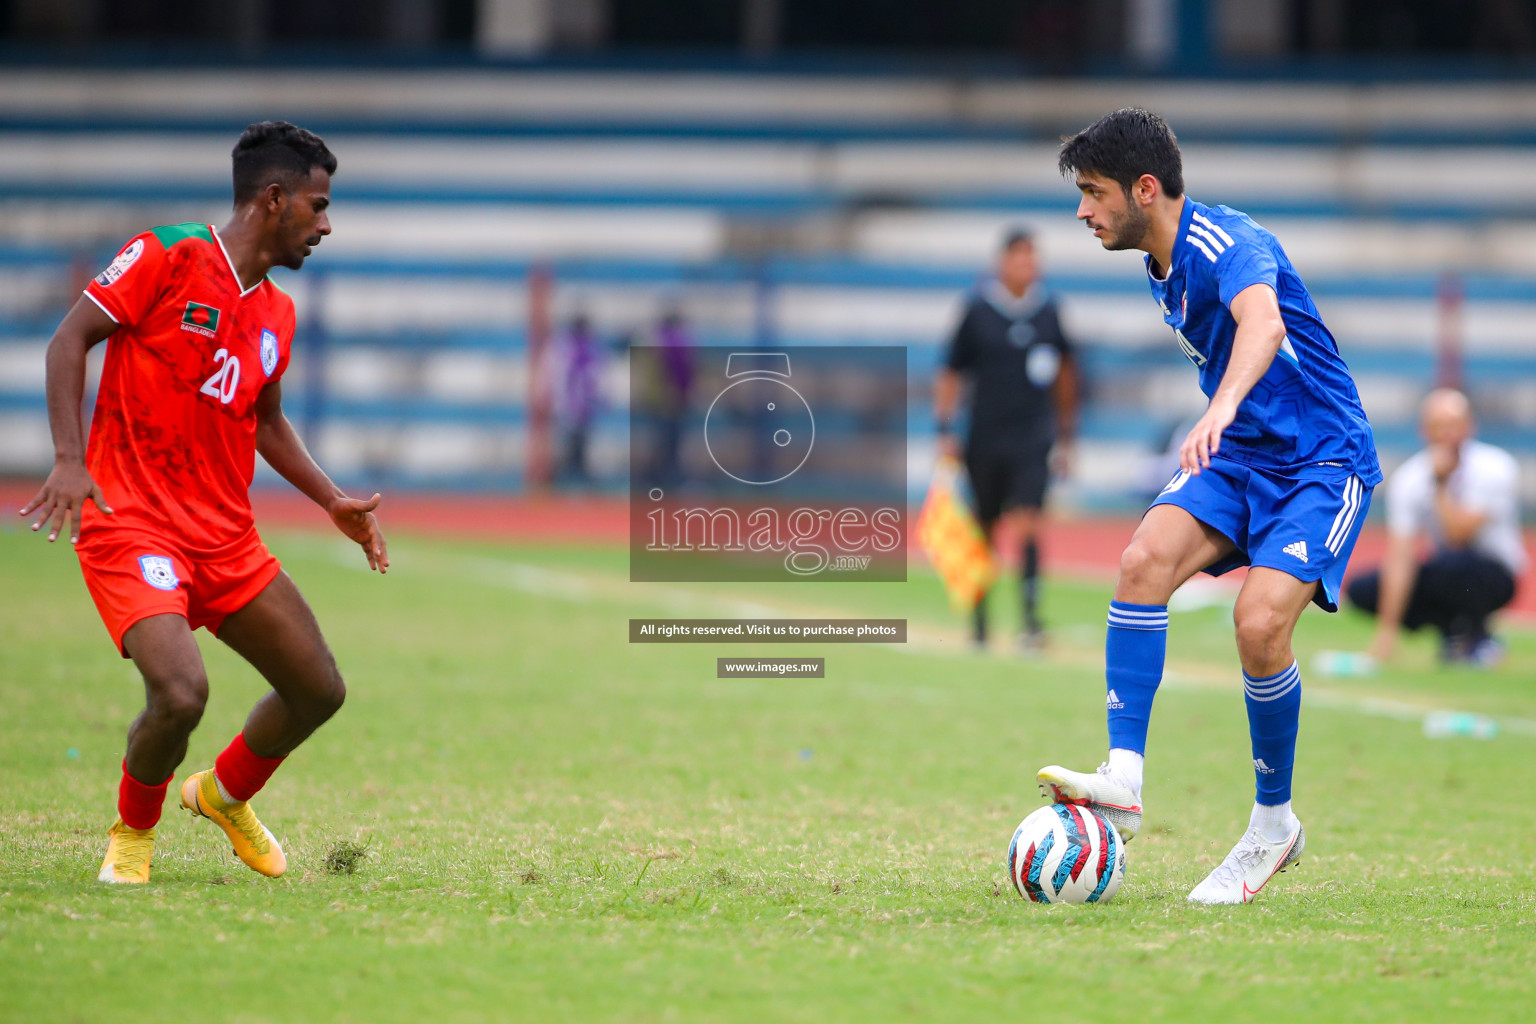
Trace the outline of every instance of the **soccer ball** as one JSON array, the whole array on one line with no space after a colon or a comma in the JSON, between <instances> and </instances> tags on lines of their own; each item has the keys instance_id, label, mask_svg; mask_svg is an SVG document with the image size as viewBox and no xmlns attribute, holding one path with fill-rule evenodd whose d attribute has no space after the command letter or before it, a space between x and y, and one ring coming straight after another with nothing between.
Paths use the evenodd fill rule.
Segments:
<instances>
[{"instance_id":1,"label":"soccer ball","mask_svg":"<svg viewBox=\"0 0 1536 1024\"><path fill-rule=\"evenodd\" d=\"M1007 861L1011 880L1019 893L1035 903L1084 903L1107 902L1113 898L1123 881L1125 861L1124 845L1113 824L1089 808L1068 804L1052 804L1030 813L1016 829L1008 850Z\"/></svg>"}]
</instances>

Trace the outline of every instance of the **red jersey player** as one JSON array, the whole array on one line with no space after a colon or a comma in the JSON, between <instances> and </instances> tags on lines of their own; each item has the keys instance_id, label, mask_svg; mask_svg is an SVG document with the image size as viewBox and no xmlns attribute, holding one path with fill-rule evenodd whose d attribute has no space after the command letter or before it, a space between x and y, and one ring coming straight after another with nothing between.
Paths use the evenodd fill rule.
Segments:
<instances>
[{"instance_id":1,"label":"red jersey player","mask_svg":"<svg viewBox=\"0 0 1536 1024\"><path fill-rule=\"evenodd\" d=\"M47 399L57 459L43 489L20 511L54 539L69 528L87 586L119 652L133 660L146 685L146 707L129 728L118 805L99 879L104 882L145 883L164 797L206 703L209 684L192 631L203 626L250 662L272 686L212 768L190 775L181 788L181 805L223 827L242 861L264 875L279 877L287 866L282 848L248 804L286 756L341 707L345 687L311 610L255 531L248 492L257 451L279 474L327 510L338 529L360 544L370 566L382 573L389 566L385 543L373 513L381 498L350 499L319 469L281 409L281 377L288 364L295 319L293 302L265 276L274 264L296 269L330 230L327 209L336 160L318 136L285 122L265 122L248 127L233 150L234 216L222 229L196 223L157 228L135 237L90 285L56 330L47 351ZM80 413L88 348L110 337L88 447L82 445Z\"/></svg>"}]
</instances>

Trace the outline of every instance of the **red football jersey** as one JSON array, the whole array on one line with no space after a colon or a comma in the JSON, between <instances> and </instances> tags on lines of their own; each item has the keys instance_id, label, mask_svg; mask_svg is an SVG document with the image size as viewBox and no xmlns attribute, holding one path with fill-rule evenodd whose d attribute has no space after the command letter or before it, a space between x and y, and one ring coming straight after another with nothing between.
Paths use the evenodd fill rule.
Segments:
<instances>
[{"instance_id":1,"label":"red football jersey","mask_svg":"<svg viewBox=\"0 0 1536 1024\"><path fill-rule=\"evenodd\" d=\"M190 551L217 549L246 534L254 526L248 490L254 471L257 397L262 388L281 377L287 366L296 317L292 300L266 277L244 289L223 245L211 225L190 223L152 229L134 238L84 292L120 326L109 338L87 451L87 466L115 515L108 517L88 505L82 530L115 525L146 527L168 533Z\"/></svg>"}]
</instances>

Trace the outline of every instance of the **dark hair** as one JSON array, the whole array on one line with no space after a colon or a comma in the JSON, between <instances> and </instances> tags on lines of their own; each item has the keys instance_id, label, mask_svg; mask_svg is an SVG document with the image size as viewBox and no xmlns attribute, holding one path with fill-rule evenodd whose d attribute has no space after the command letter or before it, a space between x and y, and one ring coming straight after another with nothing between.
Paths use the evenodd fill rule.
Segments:
<instances>
[{"instance_id":1,"label":"dark hair","mask_svg":"<svg viewBox=\"0 0 1536 1024\"><path fill-rule=\"evenodd\" d=\"M279 183L289 192L317 166L334 175L338 161L318 135L284 121L266 121L250 125L242 134L232 152L234 202L238 204L252 200L263 187L274 182Z\"/></svg>"},{"instance_id":2,"label":"dark hair","mask_svg":"<svg viewBox=\"0 0 1536 1024\"><path fill-rule=\"evenodd\" d=\"M1158 179L1166 195L1175 198L1182 196L1184 189L1180 151L1173 131L1161 116L1141 108L1124 108L1107 114L1078 134L1065 139L1058 160L1059 171L1065 176L1088 174L1106 177L1118 183L1127 194L1142 175L1150 174Z\"/></svg>"},{"instance_id":3,"label":"dark hair","mask_svg":"<svg viewBox=\"0 0 1536 1024\"><path fill-rule=\"evenodd\" d=\"M1011 250L1014 246L1025 243L1034 243L1034 233L1032 229L1024 225L1015 224L1006 228L1003 234L999 251L1005 253Z\"/></svg>"}]
</instances>

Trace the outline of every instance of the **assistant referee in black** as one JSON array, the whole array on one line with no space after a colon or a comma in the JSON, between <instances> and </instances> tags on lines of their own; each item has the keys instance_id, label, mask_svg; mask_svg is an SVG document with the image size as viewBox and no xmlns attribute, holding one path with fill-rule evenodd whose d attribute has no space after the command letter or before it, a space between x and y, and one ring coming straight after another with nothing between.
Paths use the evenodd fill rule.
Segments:
<instances>
[{"instance_id":1,"label":"assistant referee in black","mask_svg":"<svg viewBox=\"0 0 1536 1024\"><path fill-rule=\"evenodd\" d=\"M1037 252L1030 232L1017 226L1005 233L994 276L969 297L963 316L949 343L935 386L935 410L941 453L959 457L962 451L954 436L954 425L964 391L969 383L969 427L962 453L975 499L977 518L989 541L1000 537L1019 549L999 553L1006 564L1016 557L1021 570L1023 621L1022 646L1032 650L1044 644L1044 632L1038 609L1039 546L1042 508L1051 472L1066 473L1076 424L1078 380L1072 345L1061 328L1057 305L1040 282ZM984 646L987 632L985 597L974 609L975 640Z\"/></svg>"}]
</instances>

